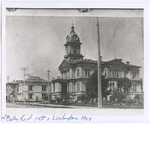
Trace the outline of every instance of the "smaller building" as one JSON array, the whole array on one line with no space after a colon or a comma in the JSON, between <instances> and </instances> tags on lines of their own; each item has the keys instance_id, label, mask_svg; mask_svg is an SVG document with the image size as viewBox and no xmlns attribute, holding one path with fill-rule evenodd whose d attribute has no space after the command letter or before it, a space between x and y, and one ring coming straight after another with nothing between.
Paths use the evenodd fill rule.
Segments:
<instances>
[{"instance_id":1,"label":"smaller building","mask_svg":"<svg viewBox=\"0 0 150 150\"><path fill-rule=\"evenodd\" d=\"M13 99L14 101L17 97L17 93L19 90L19 81L12 80L14 81L6 83L6 102L13 102Z\"/></svg>"},{"instance_id":2,"label":"smaller building","mask_svg":"<svg viewBox=\"0 0 150 150\"><path fill-rule=\"evenodd\" d=\"M109 81L108 87L111 92L112 90L112 92L117 90L118 91L126 92L126 95L129 95L132 100L135 95L140 95L142 91L142 80L140 78L140 66L129 64L131 63L127 61L125 64L122 60L123 59L113 59L113 60L102 62L102 66L103 74ZM119 87L118 84L118 80L125 78L126 78L130 80L131 84L132 85L125 90L123 87Z\"/></svg>"},{"instance_id":3,"label":"smaller building","mask_svg":"<svg viewBox=\"0 0 150 150\"><path fill-rule=\"evenodd\" d=\"M17 93L17 97L18 101L24 101L24 97L29 100L32 101L38 101L47 100L48 98L48 93L50 93L50 88L48 88L48 81L36 76L31 76L25 80L25 87L24 85L24 81L20 82L19 85L19 91Z\"/></svg>"}]
</instances>

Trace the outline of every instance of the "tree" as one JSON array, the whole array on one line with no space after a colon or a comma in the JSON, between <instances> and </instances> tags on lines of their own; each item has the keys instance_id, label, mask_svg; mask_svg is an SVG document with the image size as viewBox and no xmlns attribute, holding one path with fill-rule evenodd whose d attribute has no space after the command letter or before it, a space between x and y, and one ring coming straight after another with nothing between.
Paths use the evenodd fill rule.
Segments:
<instances>
[{"instance_id":1,"label":"tree","mask_svg":"<svg viewBox=\"0 0 150 150\"><path fill-rule=\"evenodd\" d=\"M117 82L118 89L121 88L123 88L125 93L126 92L129 90L127 89L131 87L131 83L130 79L126 78L125 76L124 78L120 78Z\"/></svg>"},{"instance_id":2,"label":"tree","mask_svg":"<svg viewBox=\"0 0 150 150\"><path fill-rule=\"evenodd\" d=\"M98 96L98 72L96 69L94 72L87 81L86 86L86 91L88 96L92 98L94 98ZM103 76L101 76L102 86L102 96L104 97L109 94L109 91L107 91L108 85L108 79L104 79L106 78Z\"/></svg>"}]
</instances>

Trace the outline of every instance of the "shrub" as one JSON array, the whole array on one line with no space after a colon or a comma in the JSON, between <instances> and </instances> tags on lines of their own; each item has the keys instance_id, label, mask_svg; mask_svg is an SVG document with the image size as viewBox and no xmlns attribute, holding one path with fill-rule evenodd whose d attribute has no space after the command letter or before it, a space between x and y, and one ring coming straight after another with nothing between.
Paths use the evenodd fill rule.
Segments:
<instances>
[{"instance_id":1,"label":"shrub","mask_svg":"<svg viewBox=\"0 0 150 150\"><path fill-rule=\"evenodd\" d=\"M123 98L124 100L126 96L123 92L114 92L111 98L111 101L115 101L116 97L117 98L117 102L122 102Z\"/></svg>"},{"instance_id":2,"label":"shrub","mask_svg":"<svg viewBox=\"0 0 150 150\"><path fill-rule=\"evenodd\" d=\"M129 105L134 104L134 100L130 99L128 100L126 100L126 105Z\"/></svg>"},{"instance_id":3,"label":"shrub","mask_svg":"<svg viewBox=\"0 0 150 150\"><path fill-rule=\"evenodd\" d=\"M134 99L136 100L140 100L140 95L135 95Z\"/></svg>"},{"instance_id":4,"label":"shrub","mask_svg":"<svg viewBox=\"0 0 150 150\"><path fill-rule=\"evenodd\" d=\"M85 95L80 95L76 97L78 98L77 99L78 101L83 100L85 99Z\"/></svg>"}]
</instances>

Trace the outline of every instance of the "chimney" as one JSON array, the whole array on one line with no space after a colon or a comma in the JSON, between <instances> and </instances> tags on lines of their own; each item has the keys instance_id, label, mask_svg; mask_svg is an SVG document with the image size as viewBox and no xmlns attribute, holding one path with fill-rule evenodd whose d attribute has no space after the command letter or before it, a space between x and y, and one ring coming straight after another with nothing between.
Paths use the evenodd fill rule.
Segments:
<instances>
[{"instance_id":1,"label":"chimney","mask_svg":"<svg viewBox=\"0 0 150 150\"><path fill-rule=\"evenodd\" d=\"M126 63L128 66L130 62L128 61L126 61Z\"/></svg>"},{"instance_id":2,"label":"chimney","mask_svg":"<svg viewBox=\"0 0 150 150\"><path fill-rule=\"evenodd\" d=\"M119 59L120 62L122 62L122 59Z\"/></svg>"}]
</instances>

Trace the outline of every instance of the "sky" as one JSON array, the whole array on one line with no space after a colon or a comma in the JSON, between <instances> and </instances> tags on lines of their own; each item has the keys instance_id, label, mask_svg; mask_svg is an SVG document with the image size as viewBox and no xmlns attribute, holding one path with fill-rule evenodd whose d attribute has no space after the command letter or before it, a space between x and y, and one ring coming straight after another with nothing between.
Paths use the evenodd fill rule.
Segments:
<instances>
[{"instance_id":1,"label":"sky","mask_svg":"<svg viewBox=\"0 0 150 150\"><path fill-rule=\"evenodd\" d=\"M47 70L50 69L50 79L59 75L58 67L62 61L65 54L65 49L64 45L66 41L66 37L70 32L72 23L74 24L75 30L79 37L82 44L81 47L81 52L84 56L84 58L89 59L97 60L98 49L97 38L97 19L94 17L62 17L40 16L7 16L6 19L6 75L10 77L10 81L23 79L23 73L20 68L28 68L27 73L40 77L47 80ZM120 18L106 17L99 17L100 29L100 33L101 53L103 61L114 59L114 51L116 51L116 58L120 58L123 59L123 62L130 61L131 64L137 65L142 67L141 70L140 77L143 78L143 74L144 54L142 46L142 18L128 18L124 17Z\"/></svg>"}]
</instances>

